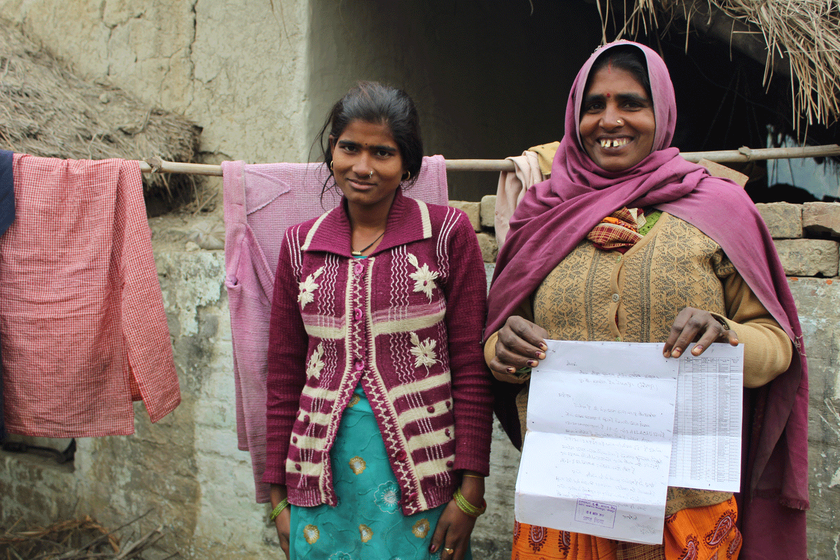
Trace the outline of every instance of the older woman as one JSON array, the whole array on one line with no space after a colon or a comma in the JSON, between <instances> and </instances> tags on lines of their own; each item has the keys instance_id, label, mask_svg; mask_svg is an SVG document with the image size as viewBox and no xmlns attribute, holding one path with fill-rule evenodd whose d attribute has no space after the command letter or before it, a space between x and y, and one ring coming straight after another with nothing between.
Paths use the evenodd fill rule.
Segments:
<instances>
[{"instance_id":1,"label":"older woman","mask_svg":"<svg viewBox=\"0 0 840 560\"><path fill-rule=\"evenodd\" d=\"M641 559L736 558L740 550L749 558L805 558L805 510L807 506L807 375L799 325L791 294L767 229L744 190L729 181L713 178L700 166L685 161L671 145L676 119L674 92L666 66L655 52L637 43L617 42L597 50L581 69L573 85L566 111L566 132L555 158L550 179L530 189L513 215L510 233L499 257L490 296L485 357L495 377L496 412L514 444L520 445L528 396L528 370L545 357L545 339L663 342L663 355L676 359L695 341L693 355L699 355L712 343L745 344L745 424L741 493L736 498L728 493L669 488L663 545L639 545L516 523L513 558L637 558Z\"/></svg>"}]
</instances>

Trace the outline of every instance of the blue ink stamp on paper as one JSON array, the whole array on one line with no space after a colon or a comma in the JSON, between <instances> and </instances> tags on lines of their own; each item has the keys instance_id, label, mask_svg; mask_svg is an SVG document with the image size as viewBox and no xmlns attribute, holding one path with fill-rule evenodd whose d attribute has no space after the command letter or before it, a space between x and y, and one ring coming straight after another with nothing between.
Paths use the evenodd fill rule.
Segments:
<instances>
[{"instance_id":1,"label":"blue ink stamp on paper","mask_svg":"<svg viewBox=\"0 0 840 560\"><path fill-rule=\"evenodd\" d=\"M614 505L587 500L578 499L575 512L575 520L579 522L600 527L609 528L614 528L617 509Z\"/></svg>"}]
</instances>

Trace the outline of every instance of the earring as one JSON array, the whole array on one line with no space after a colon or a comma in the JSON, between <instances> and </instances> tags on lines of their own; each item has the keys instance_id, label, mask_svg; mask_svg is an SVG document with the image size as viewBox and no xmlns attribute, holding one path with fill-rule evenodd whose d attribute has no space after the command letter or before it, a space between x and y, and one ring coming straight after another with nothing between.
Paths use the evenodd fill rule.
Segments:
<instances>
[{"instance_id":1,"label":"earring","mask_svg":"<svg viewBox=\"0 0 840 560\"><path fill-rule=\"evenodd\" d=\"M333 170L333 163L335 162L331 161L329 164L329 167L332 173Z\"/></svg>"},{"instance_id":2,"label":"earring","mask_svg":"<svg viewBox=\"0 0 840 560\"><path fill-rule=\"evenodd\" d=\"M410 171L406 171L407 175L404 179L401 180L405 181L408 181L410 179L411 175Z\"/></svg>"}]
</instances>

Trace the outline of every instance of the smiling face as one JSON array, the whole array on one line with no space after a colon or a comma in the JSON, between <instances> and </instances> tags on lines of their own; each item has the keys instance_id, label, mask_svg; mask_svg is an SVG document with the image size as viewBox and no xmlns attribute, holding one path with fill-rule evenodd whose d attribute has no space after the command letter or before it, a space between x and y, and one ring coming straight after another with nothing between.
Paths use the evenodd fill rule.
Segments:
<instances>
[{"instance_id":1,"label":"smiling face","mask_svg":"<svg viewBox=\"0 0 840 560\"><path fill-rule=\"evenodd\" d=\"M606 65L595 72L582 102L579 129L580 140L586 153L598 166L607 171L623 171L634 166L652 152L656 124L652 102L645 89L629 71Z\"/></svg>"},{"instance_id":2,"label":"smiling face","mask_svg":"<svg viewBox=\"0 0 840 560\"><path fill-rule=\"evenodd\" d=\"M329 139L332 155L332 168L336 183L348 202L348 206L352 214L359 211L380 213L384 211L386 216L405 172L402 156L387 124L352 120L337 139L331 135Z\"/></svg>"}]
</instances>

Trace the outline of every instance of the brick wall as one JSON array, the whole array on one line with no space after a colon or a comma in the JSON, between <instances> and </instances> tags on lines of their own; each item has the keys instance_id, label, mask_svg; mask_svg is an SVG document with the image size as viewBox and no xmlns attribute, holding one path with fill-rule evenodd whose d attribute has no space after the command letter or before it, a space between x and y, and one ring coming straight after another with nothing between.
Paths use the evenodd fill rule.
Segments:
<instances>
[{"instance_id":1,"label":"brick wall","mask_svg":"<svg viewBox=\"0 0 840 560\"><path fill-rule=\"evenodd\" d=\"M837 278L840 262L840 203L817 202L801 204L779 202L756 204L757 208L767 224L774 241L785 271L788 277L810 277ZM495 195L487 195L479 202L451 201L449 205L462 209L467 213L476 232L485 262L494 263L498 252L493 229L494 221ZM732 224L732 229L737 229L738 224Z\"/></svg>"}]
</instances>

